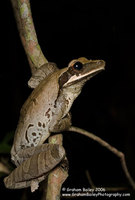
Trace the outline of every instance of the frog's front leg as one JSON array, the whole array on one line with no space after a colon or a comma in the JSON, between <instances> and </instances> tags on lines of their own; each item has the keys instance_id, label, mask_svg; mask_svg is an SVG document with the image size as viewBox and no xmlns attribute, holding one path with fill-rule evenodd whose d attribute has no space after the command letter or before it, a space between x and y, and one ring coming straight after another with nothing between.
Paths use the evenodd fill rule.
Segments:
<instances>
[{"instance_id":1,"label":"frog's front leg","mask_svg":"<svg viewBox=\"0 0 135 200\"><path fill-rule=\"evenodd\" d=\"M56 132L61 132L67 130L68 130L72 123L71 122L71 113L68 113L65 117L56 122L55 123L55 124L51 126L50 131L51 132L58 133Z\"/></svg>"},{"instance_id":2,"label":"frog's front leg","mask_svg":"<svg viewBox=\"0 0 135 200\"><path fill-rule=\"evenodd\" d=\"M24 161L14 170L13 170L9 176L4 179L4 182L6 187L11 189L15 189L24 188L30 186L32 187L33 184L37 184L37 186L40 181L44 180L49 171L53 169L64 157L65 156L65 152L64 148L60 145L56 144L45 144L35 147L31 147L24 150L20 151L19 155L24 157Z\"/></svg>"}]
</instances>

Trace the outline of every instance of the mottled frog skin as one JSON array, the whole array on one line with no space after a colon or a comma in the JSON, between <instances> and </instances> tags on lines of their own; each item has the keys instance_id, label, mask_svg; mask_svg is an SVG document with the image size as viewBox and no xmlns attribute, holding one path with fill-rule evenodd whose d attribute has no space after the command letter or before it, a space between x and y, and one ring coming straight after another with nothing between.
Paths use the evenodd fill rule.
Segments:
<instances>
[{"instance_id":1,"label":"mottled frog skin","mask_svg":"<svg viewBox=\"0 0 135 200\"><path fill-rule=\"evenodd\" d=\"M103 60L89 60L85 58L80 58L73 60L69 63L68 67L62 69L56 70L51 73L48 73L46 77L40 77L40 80L37 81L37 86L33 91L24 104L22 108L20 113L20 117L17 128L15 133L14 142L11 151L11 158L17 167L9 176L4 179L6 187L11 188L20 188L27 187L31 185L31 181L35 179L39 182L44 178L45 173L46 173L53 168L62 160L65 155L65 152L63 147L59 145L49 145L44 143L51 133L60 132L68 129L71 125L71 117L69 113L71 107L74 101L80 93L84 83L92 77L99 72L104 69L105 63ZM52 161L49 167L46 163L43 171L39 169L40 156L47 164L50 161L46 160L47 155ZM20 173L19 180L15 177ZM31 161L35 170L31 168ZM33 159L34 155L36 157Z\"/></svg>"}]
</instances>

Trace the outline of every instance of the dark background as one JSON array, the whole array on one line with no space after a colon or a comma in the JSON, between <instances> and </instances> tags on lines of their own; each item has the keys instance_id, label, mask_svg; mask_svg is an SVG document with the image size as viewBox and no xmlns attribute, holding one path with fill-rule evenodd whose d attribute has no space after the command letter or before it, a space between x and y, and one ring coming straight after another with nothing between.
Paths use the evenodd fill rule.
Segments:
<instances>
[{"instance_id":1,"label":"dark background","mask_svg":"<svg viewBox=\"0 0 135 200\"><path fill-rule=\"evenodd\" d=\"M39 0L37 1L31 1L32 12L39 43L45 56L49 61L56 62L59 68L65 67L72 59L84 56L90 59L102 59L106 61L106 70L89 81L85 86L81 94L75 102L72 108L73 125L83 128L94 133L107 141L120 150L125 153L127 164L132 175L135 180L135 161L134 157L135 147L134 143L135 139L135 71L135 29L135 20L134 3L123 1L119 1L96 0L83 1L71 0L60 0L56 1L46 0ZM1 120L2 118L0 140L10 131L15 130L19 116L19 110L31 91L27 86L27 82L31 75L27 59L21 44L10 2L9 0L2 7L4 11L3 20L4 24L2 30L3 36L0 42L4 41L4 46L3 55L1 58L1 70L0 74L1 88ZM88 169L92 178L97 187L129 186L121 167L119 159L110 152L95 142L89 139L75 133L64 133L64 134L64 146L66 150L69 161L69 177L64 184L65 187L74 188L90 187L85 172ZM9 194L19 199L22 191L6 190L1 182L3 193L5 197ZM131 196L130 200L135 198L133 191L129 189ZM38 198L36 193L29 198Z\"/></svg>"}]
</instances>

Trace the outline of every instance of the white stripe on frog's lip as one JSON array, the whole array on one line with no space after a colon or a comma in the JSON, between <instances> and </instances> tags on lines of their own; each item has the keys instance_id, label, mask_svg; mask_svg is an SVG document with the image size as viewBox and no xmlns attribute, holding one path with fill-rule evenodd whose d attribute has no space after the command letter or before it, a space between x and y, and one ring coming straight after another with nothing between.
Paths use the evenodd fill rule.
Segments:
<instances>
[{"instance_id":1,"label":"white stripe on frog's lip","mask_svg":"<svg viewBox=\"0 0 135 200\"><path fill-rule=\"evenodd\" d=\"M89 77L91 74L91 78L97 71L97 73L105 69L105 67L103 66L99 66L101 67L92 70L85 74L81 75L82 74L78 75L75 75L70 78L63 86L64 87L65 87L73 83L74 82L78 81L84 78L85 77Z\"/></svg>"}]
</instances>

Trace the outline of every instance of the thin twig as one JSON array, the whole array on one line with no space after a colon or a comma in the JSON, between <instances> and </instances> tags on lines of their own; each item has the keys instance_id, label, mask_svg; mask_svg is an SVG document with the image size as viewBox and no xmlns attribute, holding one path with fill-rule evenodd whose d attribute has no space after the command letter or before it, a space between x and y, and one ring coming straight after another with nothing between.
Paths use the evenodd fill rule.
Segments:
<instances>
[{"instance_id":1,"label":"thin twig","mask_svg":"<svg viewBox=\"0 0 135 200\"><path fill-rule=\"evenodd\" d=\"M92 180L92 179L88 170L86 170L85 173L88 181L92 189L95 189L96 187Z\"/></svg>"},{"instance_id":2,"label":"thin twig","mask_svg":"<svg viewBox=\"0 0 135 200\"><path fill-rule=\"evenodd\" d=\"M105 191L113 192L118 191L123 191L128 189L124 187L105 187L105 189L104 187ZM93 182L93 181L88 170L86 170L85 173L89 183L92 189L96 189L97 188Z\"/></svg>"},{"instance_id":3,"label":"thin twig","mask_svg":"<svg viewBox=\"0 0 135 200\"><path fill-rule=\"evenodd\" d=\"M121 164L124 172L130 184L135 191L135 183L128 170L125 159L125 155L120 151L116 149L116 148L112 146L108 143L99 137L95 135L94 134L84 130L77 127L72 127L74 126L70 127L69 131L71 131L79 133L88 137L94 140L99 143L99 144L103 146L109 150L113 153L118 157L120 158Z\"/></svg>"},{"instance_id":4,"label":"thin twig","mask_svg":"<svg viewBox=\"0 0 135 200\"><path fill-rule=\"evenodd\" d=\"M0 163L0 172L7 174L11 173L10 172L10 171L6 165L1 162Z\"/></svg>"}]
</instances>

